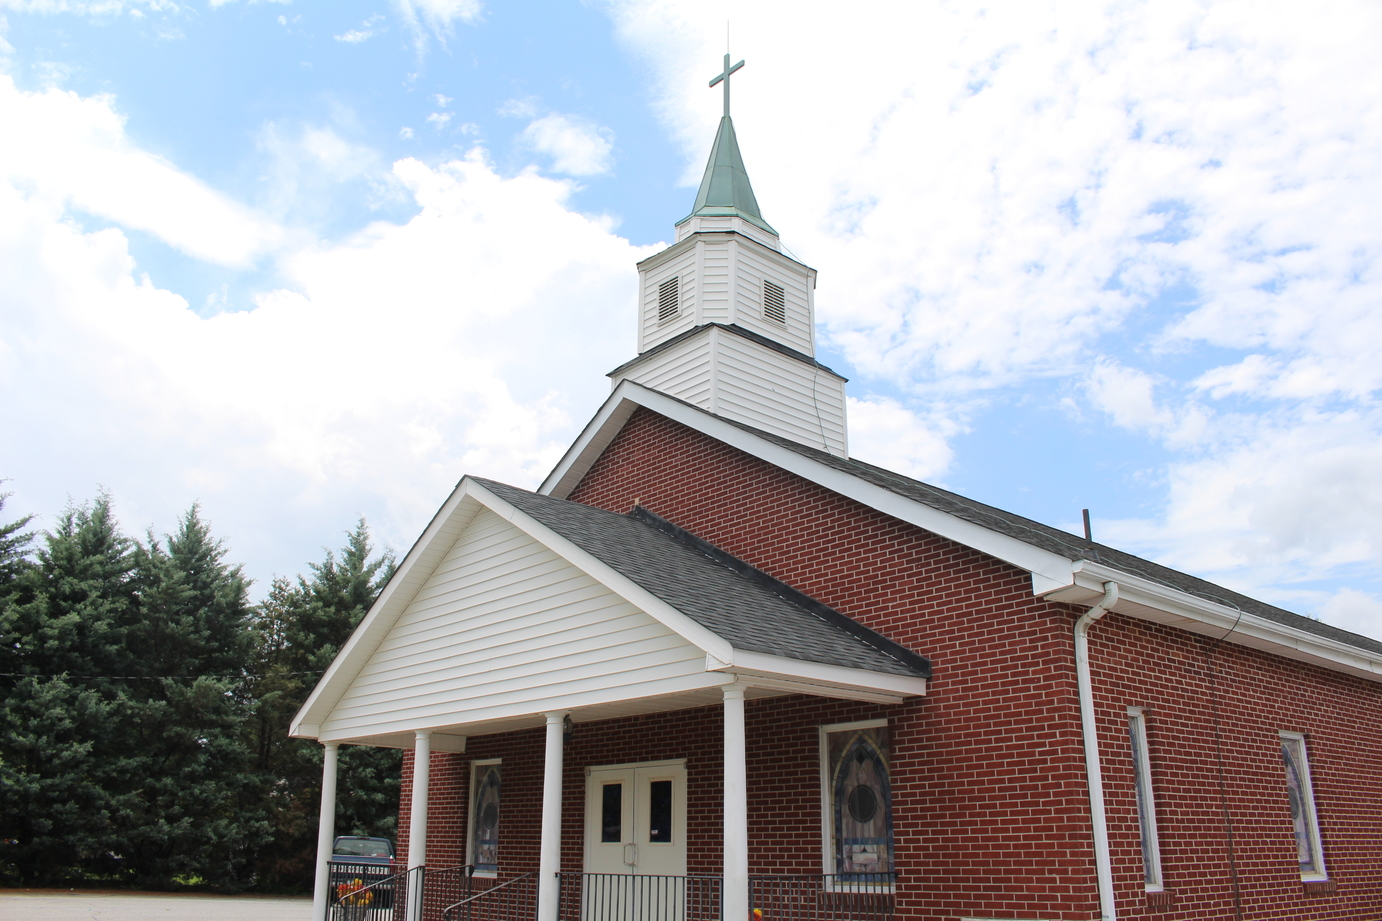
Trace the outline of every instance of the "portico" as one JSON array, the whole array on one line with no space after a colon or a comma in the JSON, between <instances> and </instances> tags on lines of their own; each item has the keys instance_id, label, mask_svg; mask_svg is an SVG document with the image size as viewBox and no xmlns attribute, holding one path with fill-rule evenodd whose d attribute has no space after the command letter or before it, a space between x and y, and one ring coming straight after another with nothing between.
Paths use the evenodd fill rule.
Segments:
<instances>
[{"instance_id":1,"label":"portico","mask_svg":"<svg viewBox=\"0 0 1382 921\"><path fill-rule=\"evenodd\" d=\"M537 918L556 921L565 815L563 777L566 733L621 718L717 708L720 715L720 867L724 917L747 917L749 906L749 823L746 703L793 695L885 705L924 695L930 666L927 661L641 509L621 515L469 477L462 481L302 709L292 731L327 745L360 744L412 748L414 755L407 841L409 869L428 866L432 752L464 753L470 738L494 740L542 729L540 838L537 849ZM325 919L329 895L325 871L334 808L324 796L315 917ZM335 758L324 758L323 791L333 791ZM639 743L629 742L618 763L641 762ZM669 785L666 809L686 810ZM409 904L421 912L421 894L410 891Z\"/></svg>"}]
</instances>

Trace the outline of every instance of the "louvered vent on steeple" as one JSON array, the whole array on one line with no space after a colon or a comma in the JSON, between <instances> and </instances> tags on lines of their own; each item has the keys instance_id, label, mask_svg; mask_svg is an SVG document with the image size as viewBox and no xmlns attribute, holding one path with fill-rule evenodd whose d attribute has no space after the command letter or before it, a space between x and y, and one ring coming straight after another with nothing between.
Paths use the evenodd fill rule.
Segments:
<instances>
[{"instance_id":1,"label":"louvered vent on steeple","mask_svg":"<svg viewBox=\"0 0 1382 921\"><path fill-rule=\"evenodd\" d=\"M786 321L784 289L776 284L765 280L763 284L763 313L765 318L785 325Z\"/></svg>"},{"instance_id":2,"label":"louvered vent on steeple","mask_svg":"<svg viewBox=\"0 0 1382 921\"><path fill-rule=\"evenodd\" d=\"M665 322L678 316L680 306L679 295L679 277L674 277L662 282L659 286L658 314L659 322Z\"/></svg>"}]
</instances>

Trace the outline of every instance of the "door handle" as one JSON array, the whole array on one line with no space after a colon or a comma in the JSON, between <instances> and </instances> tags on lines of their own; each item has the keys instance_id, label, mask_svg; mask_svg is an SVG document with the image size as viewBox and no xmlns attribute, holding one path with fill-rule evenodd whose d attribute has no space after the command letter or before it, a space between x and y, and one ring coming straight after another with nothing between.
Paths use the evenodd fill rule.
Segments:
<instances>
[{"instance_id":1,"label":"door handle","mask_svg":"<svg viewBox=\"0 0 1382 921\"><path fill-rule=\"evenodd\" d=\"M637 844L626 844L624 847L624 853L623 862L628 866L632 867L637 865Z\"/></svg>"}]
</instances>

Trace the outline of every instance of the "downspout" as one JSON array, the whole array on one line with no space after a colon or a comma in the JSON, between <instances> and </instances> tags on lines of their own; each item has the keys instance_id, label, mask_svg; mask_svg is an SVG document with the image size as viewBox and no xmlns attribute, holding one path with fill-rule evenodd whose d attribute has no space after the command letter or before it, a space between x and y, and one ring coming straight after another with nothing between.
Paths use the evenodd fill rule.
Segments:
<instances>
[{"instance_id":1,"label":"downspout","mask_svg":"<svg viewBox=\"0 0 1382 921\"><path fill-rule=\"evenodd\" d=\"M1102 921L1115 921L1116 916L1109 844L1103 792L1088 652L1088 628L1105 615L1119 599L1118 583L1110 581L1103 584L1104 594L1100 601L1077 620L1074 629L1075 655L1081 722L1094 842L1096 870Z\"/></svg>"}]
</instances>

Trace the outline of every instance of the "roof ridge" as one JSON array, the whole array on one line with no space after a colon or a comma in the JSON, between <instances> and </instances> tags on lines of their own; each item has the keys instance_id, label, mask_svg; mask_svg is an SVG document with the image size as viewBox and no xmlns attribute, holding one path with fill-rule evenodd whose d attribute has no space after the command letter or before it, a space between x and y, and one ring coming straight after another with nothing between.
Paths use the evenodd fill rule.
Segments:
<instances>
[{"instance_id":1,"label":"roof ridge","mask_svg":"<svg viewBox=\"0 0 1382 921\"><path fill-rule=\"evenodd\" d=\"M755 582L784 600L808 611L829 625L838 628L925 677L931 678L931 664L930 660L864 625L818 600L639 505L630 511L627 516L650 526L693 549L738 575Z\"/></svg>"}]
</instances>

